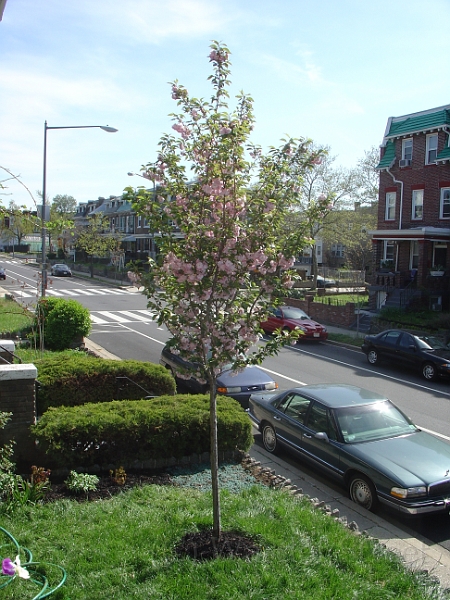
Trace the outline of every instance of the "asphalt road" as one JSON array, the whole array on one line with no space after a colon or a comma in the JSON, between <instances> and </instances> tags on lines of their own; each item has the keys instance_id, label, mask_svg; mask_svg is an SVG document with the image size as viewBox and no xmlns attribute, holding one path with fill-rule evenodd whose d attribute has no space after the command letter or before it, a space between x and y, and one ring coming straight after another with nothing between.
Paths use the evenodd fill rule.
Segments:
<instances>
[{"instance_id":1,"label":"asphalt road","mask_svg":"<svg viewBox=\"0 0 450 600\"><path fill-rule=\"evenodd\" d=\"M384 394L402 409L418 425L450 441L450 382L443 380L430 383L422 379L420 375L408 370L400 370L388 364L370 366L361 351L325 343L310 343L304 342L292 347L284 347L277 356L266 359L262 366L278 381L280 389L325 382L349 383ZM113 354L125 359L143 360L158 363L162 347L170 336L165 328L158 326L147 309L145 296L133 288L119 288L84 278L75 277L71 278L49 278L48 296L74 298L90 310L93 326L90 339ZM39 289L36 268L0 258L0 265L5 267L8 279L0 284L21 302L31 307L35 304ZM450 517L425 517L410 521L384 511L382 517L404 529L408 535L420 534L450 550ZM286 454L282 457L291 465L298 465L296 459ZM302 470L321 480L317 473L312 473L306 465L301 465ZM330 486L329 480L322 481Z\"/></svg>"}]
</instances>

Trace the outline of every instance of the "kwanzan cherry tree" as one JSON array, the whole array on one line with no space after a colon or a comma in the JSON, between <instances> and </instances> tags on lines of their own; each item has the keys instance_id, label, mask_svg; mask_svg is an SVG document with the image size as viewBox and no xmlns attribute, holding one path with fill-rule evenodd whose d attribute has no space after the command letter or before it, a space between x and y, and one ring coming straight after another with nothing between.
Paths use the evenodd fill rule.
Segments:
<instances>
[{"instance_id":1,"label":"kwanzan cherry tree","mask_svg":"<svg viewBox=\"0 0 450 600\"><path fill-rule=\"evenodd\" d=\"M150 231L157 232L162 259L152 263L149 279L143 279L151 310L156 311L158 323L166 325L171 335L172 351L199 365L197 376L208 384L210 396L211 463L213 502L213 537L217 540L221 532L218 472L217 416L215 377L230 362L236 371L250 364L258 364L288 341L281 333L268 342L260 343L260 322L266 319L269 309L294 282L290 270L301 247L298 234L285 234L282 226L291 205L298 194L302 176L320 158L320 151L313 150L310 140L285 138L279 148L271 147L266 154L248 140L254 124L252 98L242 93L238 94L236 108L230 113L227 102L230 70L229 51L225 45L213 42L209 56L213 69L210 79L214 91L210 100L196 99L177 81L171 84L171 92L180 112L172 114L174 135L164 135L161 140L157 160L142 167L142 176L153 182L153 188L128 189L138 212L148 219Z\"/></svg>"}]
</instances>

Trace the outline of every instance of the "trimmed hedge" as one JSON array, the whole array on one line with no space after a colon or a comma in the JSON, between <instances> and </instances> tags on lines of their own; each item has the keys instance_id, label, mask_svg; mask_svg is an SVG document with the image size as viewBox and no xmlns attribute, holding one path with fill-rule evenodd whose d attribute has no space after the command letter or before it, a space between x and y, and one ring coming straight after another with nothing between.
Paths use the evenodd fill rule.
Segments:
<instances>
[{"instance_id":1,"label":"trimmed hedge","mask_svg":"<svg viewBox=\"0 0 450 600\"><path fill-rule=\"evenodd\" d=\"M52 461L69 469L99 465L125 465L137 460L176 458L210 451L209 395L177 395L137 401L120 401L71 407L50 408L32 428L42 448ZM217 397L218 445L220 452L249 449L253 441L251 423L246 413L236 401L227 397Z\"/></svg>"},{"instance_id":2,"label":"trimmed hedge","mask_svg":"<svg viewBox=\"0 0 450 600\"><path fill-rule=\"evenodd\" d=\"M35 360L34 363L38 371L37 412L40 416L51 407L66 406L77 406L88 403L101 403L123 398L132 399L141 399L149 395L173 395L176 391L176 385L172 376L163 366L152 363L130 360L118 361L92 357L84 353L75 353L69 359L67 355L47 357ZM116 377L126 377L134 383L124 380L117 381ZM124 387L122 391L118 388Z\"/></svg>"}]
</instances>

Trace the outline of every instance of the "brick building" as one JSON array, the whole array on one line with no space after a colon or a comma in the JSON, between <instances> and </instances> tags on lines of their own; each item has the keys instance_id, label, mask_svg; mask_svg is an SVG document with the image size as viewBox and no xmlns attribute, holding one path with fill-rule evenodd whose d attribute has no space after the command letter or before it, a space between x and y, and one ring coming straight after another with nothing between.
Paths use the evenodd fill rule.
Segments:
<instances>
[{"instance_id":1,"label":"brick building","mask_svg":"<svg viewBox=\"0 0 450 600\"><path fill-rule=\"evenodd\" d=\"M380 173L378 220L377 230L371 231L374 255L374 279L370 290L373 307L378 308L384 305L407 307L413 300L436 310L449 309L450 273L450 105L402 116L389 118L381 148L380 161L377 167Z\"/></svg>"}]
</instances>

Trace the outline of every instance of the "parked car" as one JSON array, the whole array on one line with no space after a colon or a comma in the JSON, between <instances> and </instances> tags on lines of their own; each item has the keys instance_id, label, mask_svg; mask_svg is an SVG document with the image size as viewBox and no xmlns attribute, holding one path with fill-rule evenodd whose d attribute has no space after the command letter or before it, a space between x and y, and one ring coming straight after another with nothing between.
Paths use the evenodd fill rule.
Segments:
<instances>
[{"instance_id":1,"label":"parked car","mask_svg":"<svg viewBox=\"0 0 450 600\"><path fill-rule=\"evenodd\" d=\"M420 429L391 402L385 396L355 386L343 384L316 384L288 390L268 398L253 394L250 399L249 416L262 433L262 441L267 452L275 453L282 445L348 488L350 498L359 505L373 511L379 502L404 514L417 515L428 513L448 513L450 508L450 444Z\"/></svg>"},{"instance_id":2,"label":"parked car","mask_svg":"<svg viewBox=\"0 0 450 600\"><path fill-rule=\"evenodd\" d=\"M318 341L327 339L328 335L326 327L313 320L302 310L298 308L289 306L282 306L272 309L267 321L261 323L260 325L264 332L268 333L272 333L278 329L289 331L296 329L302 330L303 334L299 336L298 341L311 340Z\"/></svg>"},{"instance_id":3,"label":"parked car","mask_svg":"<svg viewBox=\"0 0 450 600\"><path fill-rule=\"evenodd\" d=\"M0 279L6 280L6 273L4 268L0 267Z\"/></svg>"},{"instance_id":4,"label":"parked car","mask_svg":"<svg viewBox=\"0 0 450 600\"><path fill-rule=\"evenodd\" d=\"M239 372L234 372L229 368L225 368L221 373L216 376L217 394L231 397L238 401L244 408L248 408L248 401L251 394L255 392L270 393L278 389L278 385L269 374L257 366L248 366ZM208 390L208 385L200 380L196 375L197 368L196 364L181 358L178 354L174 354L169 346L165 346L162 352L160 360L160 364L170 370L175 379L178 384L186 387L191 391L195 393L206 393Z\"/></svg>"},{"instance_id":5,"label":"parked car","mask_svg":"<svg viewBox=\"0 0 450 600\"><path fill-rule=\"evenodd\" d=\"M336 287L336 284L337 285L335 280L331 278L326 278L319 275L317 275L317 287L320 288L325 288Z\"/></svg>"},{"instance_id":6,"label":"parked car","mask_svg":"<svg viewBox=\"0 0 450 600\"><path fill-rule=\"evenodd\" d=\"M65 276L70 277L72 276L72 272L69 267L65 264L56 264L52 266L51 271L51 275L54 276Z\"/></svg>"},{"instance_id":7,"label":"parked car","mask_svg":"<svg viewBox=\"0 0 450 600\"><path fill-rule=\"evenodd\" d=\"M436 379L439 375L450 376L450 347L434 336L426 335L414 335L405 331L392 329L384 331L376 335L367 335L364 339L361 349L365 353L370 364L375 365L382 359L388 359L391 364L409 367L421 372L422 376L428 380Z\"/></svg>"}]
</instances>

